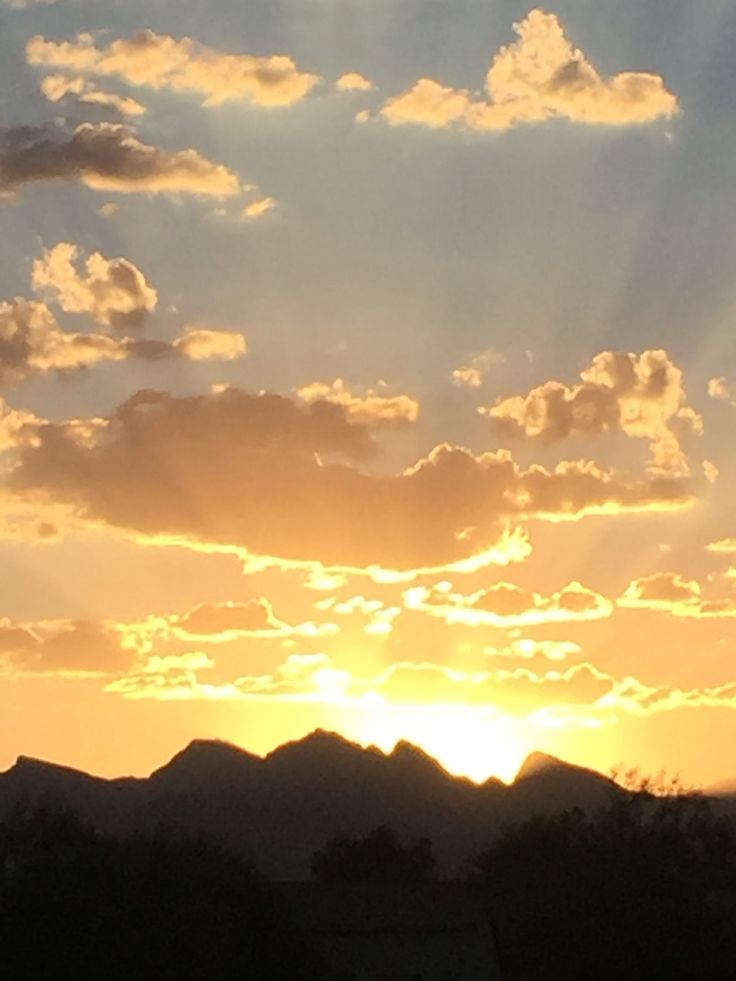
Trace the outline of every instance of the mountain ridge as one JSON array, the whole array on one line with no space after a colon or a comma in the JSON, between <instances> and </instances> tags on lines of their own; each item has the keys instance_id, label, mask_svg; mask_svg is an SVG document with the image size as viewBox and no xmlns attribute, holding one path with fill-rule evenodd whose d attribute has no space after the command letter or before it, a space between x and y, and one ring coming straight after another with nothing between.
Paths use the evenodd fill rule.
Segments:
<instances>
[{"instance_id":1,"label":"mountain ridge","mask_svg":"<svg viewBox=\"0 0 736 981\"><path fill-rule=\"evenodd\" d=\"M504 826L538 813L552 813L576 807L593 811L625 791L604 775L540 753L529 755L511 785L492 778L481 785L451 774L420 748L403 740L387 754L373 746L365 748L335 733L318 730L299 740L288 742L262 757L222 740L195 739L146 777L101 778L70 767L22 756L0 776L0 818L19 805L51 804L75 811L100 830L114 834L151 831L162 825L186 834L205 834L248 858L268 877L285 880L307 878L312 854L333 834L362 835L382 824L390 825L401 835L431 839L441 874L461 874L468 857L484 848Z\"/></svg>"}]
</instances>

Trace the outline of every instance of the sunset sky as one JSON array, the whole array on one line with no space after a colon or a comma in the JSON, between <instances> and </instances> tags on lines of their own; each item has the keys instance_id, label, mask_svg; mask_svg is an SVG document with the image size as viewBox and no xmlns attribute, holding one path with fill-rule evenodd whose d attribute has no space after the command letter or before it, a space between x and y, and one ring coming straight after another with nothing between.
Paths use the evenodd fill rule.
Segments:
<instances>
[{"instance_id":1,"label":"sunset sky","mask_svg":"<svg viewBox=\"0 0 736 981\"><path fill-rule=\"evenodd\" d=\"M0 770L25 753L106 775L146 774L195 737L221 737L260 754L319 726L388 750L400 738L416 742L455 773L511 779L527 752L538 749L604 771L619 763L675 773L700 786L736 776L736 194L735 62L736 9L731 1L562 0L544 11L513 0L72 0L0 0Z\"/></svg>"}]
</instances>

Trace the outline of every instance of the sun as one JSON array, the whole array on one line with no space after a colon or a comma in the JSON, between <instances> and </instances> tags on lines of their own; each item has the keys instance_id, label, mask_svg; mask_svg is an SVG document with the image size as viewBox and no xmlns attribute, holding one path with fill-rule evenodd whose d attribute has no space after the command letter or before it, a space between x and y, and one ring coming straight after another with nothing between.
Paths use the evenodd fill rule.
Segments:
<instances>
[{"instance_id":1,"label":"sun","mask_svg":"<svg viewBox=\"0 0 736 981\"><path fill-rule=\"evenodd\" d=\"M377 700L361 712L352 736L365 745L371 743L388 753L399 740L406 740L420 747L450 772L480 783L492 776L511 783L524 759L532 749L524 735L520 721L493 708L461 705L389 703Z\"/></svg>"}]
</instances>

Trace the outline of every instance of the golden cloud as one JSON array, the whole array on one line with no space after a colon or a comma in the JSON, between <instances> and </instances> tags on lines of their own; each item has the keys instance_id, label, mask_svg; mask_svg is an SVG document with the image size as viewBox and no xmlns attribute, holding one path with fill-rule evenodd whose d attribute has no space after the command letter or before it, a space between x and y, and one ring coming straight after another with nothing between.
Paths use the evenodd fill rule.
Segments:
<instances>
[{"instance_id":1,"label":"golden cloud","mask_svg":"<svg viewBox=\"0 0 736 981\"><path fill-rule=\"evenodd\" d=\"M473 389L480 388L487 374L491 367L504 364L506 359L503 355L493 349L489 350L473 356L467 363L453 370L451 378L454 384L458 386Z\"/></svg>"},{"instance_id":2,"label":"golden cloud","mask_svg":"<svg viewBox=\"0 0 736 981\"><path fill-rule=\"evenodd\" d=\"M542 707L553 705L559 707L579 705L592 706L613 689L613 679L587 663L578 664L564 671L550 670L540 673L524 668L491 671L474 674L457 671L434 664L415 664L407 662L393 665L379 678L374 690L391 702L448 704L458 702L463 704L493 706L511 713L531 713Z\"/></svg>"},{"instance_id":3,"label":"golden cloud","mask_svg":"<svg viewBox=\"0 0 736 981\"><path fill-rule=\"evenodd\" d=\"M640 355L606 351L595 356L589 366L580 373L582 383L570 386L556 381L546 382L524 395L501 398L492 406L480 410L503 434L536 438L548 442L561 440L571 435L621 432L630 437L648 440L651 448L650 473L686 476L690 469L679 439L681 434L702 433L702 417L687 404L682 371L663 350L647 350Z\"/></svg>"},{"instance_id":4,"label":"golden cloud","mask_svg":"<svg viewBox=\"0 0 736 981\"><path fill-rule=\"evenodd\" d=\"M380 112L392 125L412 123L439 128L456 122L473 131L504 131L520 123L540 123L557 117L580 123L602 125L623 125L642 124L673 116L679 110L677 97L666 89L660 75L640 72L625 72L606 78L602 77L583 52L575 48L567 38L559 18L554 14L535 9L514 28L520 40L502 48L495 57L486 77L487 100L476 101L466 89L456 89L427 78L420 79L411 89L387 101Z\"/></svg>"},{"instance_id":5,"label":"golden cloud","mask_svg":"<svg viewBox=\"0 0 736 981\"><path fill-rule=\"evenodd\" d=\"M46 98L51 102L56 103L69 96L73 96L80 102L109 107L116 110L123 116L138 116L145 113L146 109L141 103L129 97L125 97L99 89L81 76L70 76L59 74L52 74L45 77L41 83L41 89Z\"/></svg>"},{"instance_id":6,"label":"golden cloud","mask_svg":"<svg viewBox=\"0 0 736 981\"><path fill-rule=\"evenodd\" d=\"M702 587L697 581L685 579L676 573L662 572L632 581L618 602L619 607L652 610L663 612L679 618L704 619L713 618L727 618L736 616L736 598L731 597L707 599L702 596Z\"/></svg>"},{"instance_id":7,"label":"golden cloud","mask_svg":"<svg viewBox=\"0 0 736 981\"><path fill-rule=\"evenodd\" d=\"M17 297L10 301L0 301L0 384L15 384L32 375L52 371L65 371L88 367L101 361L121 361L128 356L124 343L105 335L62 331L50 309L44 304Z\"/></svg>"},{"instance_id":8,"label":"golden cloud","mask_svg":"<svg viewBox=\"0 0 736 981\"><path fill-rule=\"evenodd\" d=\"M82 75L115 76L132 85L201 95L205 106L216 106L228 101L245 100L257 106L274 107L291 105L303 99L319 81L319 77L299 70L291 58L283 55L263 56L227 53L210 48L188 37L179 39L145 29L128 38L115 40L105 47L97 48L91 35L83 32L74 41L54 42L37 35L28 41L26 51L28 64L63 69Z\"/></svg>"},{"instance_id":9,"label":"golden cloud","mask_svg":"<svg viewBox=\"0 0 736 981\"><path fill-rule=\"evenodd\" d=\"M253 220L261 217L277 207L277 202L275 198L269 196L261 198L250 203L243 208L241 215L243 220Z\"/></svg>"},{"instance_id":10,"label":"golden cloud","mask_svg":"<svg viewBox=\"0 0 736 981\"><path fill-rule=\"evenodd\" d=\"M15 624L8 620L0 620L0 669L4 674L14 676L32 674L99 677L131 671L137 656L136 650L128 644L121 626L108 621L74 620L43 621L29 624Z\"/></svg>"},{"instance_id":11,"label":"golden cloud","mask_svg":"<svg viewBox=\"0 0 736 981\"><path fill-rule=\"evenodd\" d=\"M186 330L181 337L173 341L173 348L186 357L196 361L213 359L228 360L234 360L243 356L247 353L247 347L246 340L243 334L238 332L198 327L193 327Z\"/></svg>"},{"instance_id":12,"label":"golden cloud","mask_svg":"<svg viewBox=\"0 0 736 981\"><path fill-rule=\"evenodd\" d=\"M449 583L441 583L432 588L417 586L406 590L403 595L405 607L443 620L449 624L462 624L468 626L489 626L507 628L553 623L579 622L609 618L614 610L614 603L577 582L571 582L562 590L547 597L525 591L511 583L499 582L487 589L468 595L453 592Z\"/></svg>"},{"instance_id":13,"label":"golden cloud","mask_svg":"<svg viewBox=\"0 0 736 981\"><path fill-rule=\"evenodd\" d=\"M212 163L193 149L170 151L143 143L131 129L120 124L102 123L83 123L70 133L50 126L33 127L25 126L0 129L0 193L12 193L28 183L53 180L77 181L93 189L126 193L188 193L221 197L237 194L240 188L237 176L225 166Z\"/></svg>"},{"instance_id":14,"label":"golden cloud","mask_svg":"<svg viewBox=\"0 0 736 981\"><path fill-rule=\"evenodd\" d=\"M373 83L363 75L357 72L352 71L346 73L339 77L336 83L336 87L341 91L369 91L374 88Z\"/></svg>"},{"instance_id":15,"label":"golden cloud","mask_svg":"<svg viewBox=\"0 0 736 981\"><path fill-rule=\"evenodd\" d=\"M64 312L88 315L101 325L120 329L140 326L148 314L156 308L158 297L156 290L149 285L140 269L128 259L120 258L109 260L96 251L85 260L86 275L79 273L75 267L79 253L78 248L70 242L60 242L51 249L45 251L43 257L33 262L32 285L36 291L46 290L52 293Z\"/></svg>"},{"instance_id":16,"label":"golden cloud","mask_svg":"<svg viewBox=\"0 0 736 981\"><path fill-rule=\"evenodd\" d=\"M408 395L388 396L383 395L370 388L365 396L354 395L349 390L342 379L338 378L332 384L315 382L300 388L297 393L298 397L308 404L323 402L335 404L344 408L349 419L358 423L375 424L383 423L399 425L416 422L419 415L419 403Z\"/></svg>"},{"instance_id":17,"label":"golden cloud","mask_svg":"<svg viewBox=\"0 0 736 981\"><path fill-rule=\"evenodd\" d=\"M8 488L28 500L69 504L82 517L141 535L189 545L244 550L252 555L341 567L406 571L465 563L467 568L526 556L529 544L508 533L509 523L534 516L551 520L577 520L589 514L671 510L688 506L692 500L683 482L672 479L639 480L580 461L560 464L551 471L535 465L524 471L505 450L477 455L443 444L401 474L373 474L366 466L378 450L371 425L354 420L345 406L329 401L302 402L271 394L251 395L231 387L194 397L177 398L162 392L139 391L82 442L78 436L79 423L47 423L37 429L33 446L22 448L17 465L8 479Z\"/></svg>"}]
</instances>

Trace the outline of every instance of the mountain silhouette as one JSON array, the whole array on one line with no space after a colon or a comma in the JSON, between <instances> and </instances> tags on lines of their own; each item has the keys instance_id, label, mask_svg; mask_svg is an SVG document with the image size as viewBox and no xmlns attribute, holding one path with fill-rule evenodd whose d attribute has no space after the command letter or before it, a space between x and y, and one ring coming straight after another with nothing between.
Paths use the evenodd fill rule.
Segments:
<instances>
[{"instance_id":1,"label":"mountain silhouette","mask_svg":"<svg viewBox=\"0 0 736 981\"><path fill-rule=\"evenodd\" d=\"M623 791L601 774L536 752L527 758L511 786L492 778L481 785L451 774L418 747L402 741L388 754L372 746L364 748L335 733L318 730L301 739L286 743L262 758L223 741L195 740L147 778L102 779L67 767L22 757L0 777L0 817L21 803L60 806L77 812L100 830L118 834L151 830L163 824L189 834L203 833L224 843L252 861L267 876L284 880L308 878L311 854L336 832L357 837L380 825L389 825L402 835L431 838L441 874L458 874L469 856L489 843L503 826L537 813L552 813L575 807L592 810Z\"/></svg>"}]
</instances>

